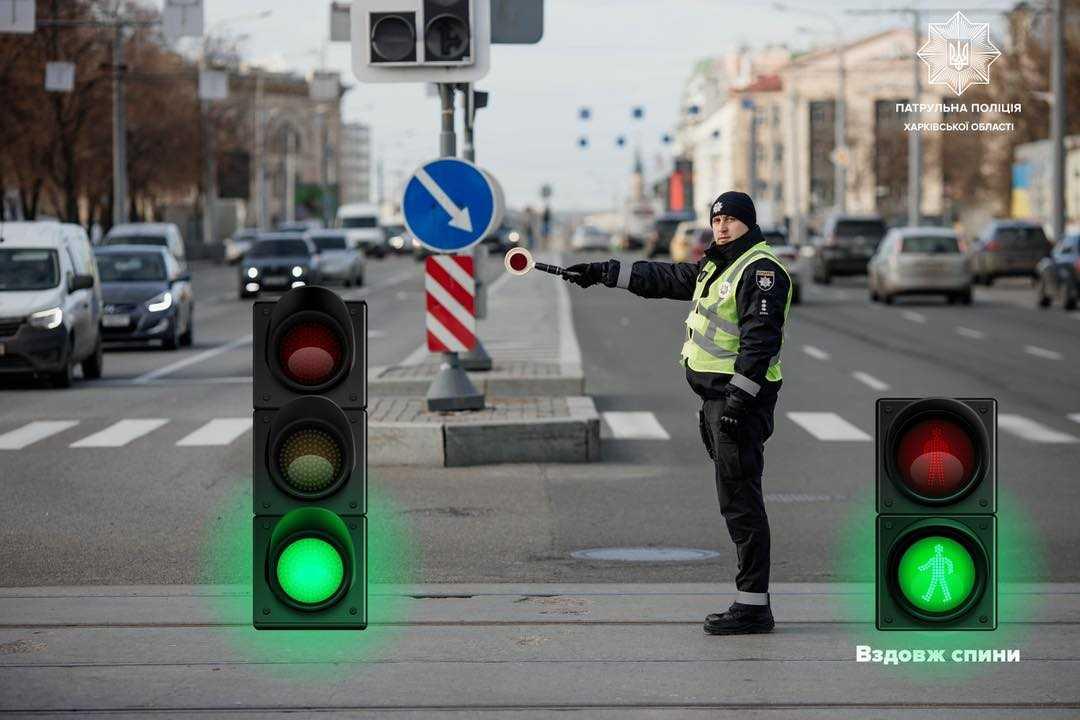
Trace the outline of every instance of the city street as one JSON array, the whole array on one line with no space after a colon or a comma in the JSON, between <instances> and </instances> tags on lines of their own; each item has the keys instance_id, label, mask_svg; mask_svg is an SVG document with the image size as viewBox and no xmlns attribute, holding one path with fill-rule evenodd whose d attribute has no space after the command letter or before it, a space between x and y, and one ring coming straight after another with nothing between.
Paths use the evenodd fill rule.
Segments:
<instances>
[{"instance_id":1,"label":"city street","mask_svg":"<svg viewBox=\"0 0 1080 720\"><path fill-rule=\"evenodd\" d=\"M1029 546L1002 544L1003 564L1018 580L1080 581L1080 554L1073 510L1080 497L1072 472L1080 443L1080 314L1035 309L1027 282L1010 281L977 290L973 307L949 306L935 298L885 305L868 303L863 279L851 279L824 286L806 285L805 302L792 308L783 354L785 380L768 449L764 484L773 531L773 579L787 583L859 580L842 575L837 537L851 523L872 522L874 399L880 396L997 397L999 404L999 481L1006 512L1038 525ZM569 289L588 391L603 417L600 463L439 468L378 467L372 470L371 489L390 495L419 540L425 582L703 582L729 580L736 561L716 506L715 488L698 433L695 401L676 362L685 304L641 299L614 288ZM0 460L11 469L0 551L5 586L243 582L242 576L206 576L198 561L204 548L207 518L217 517L226 499L250 491L250 302L235 299L233 269L197 267L197 337L191 350L129 349L107 353L103 380L78 383L72 391L8 387L0 431ZM390 365L414 352L421 342L422 265L407 257L371 262L367 286L343 294L369 302L369 366ZM691 562L605 562L573 558L575 551L611 547L668 547L716 551L720 555ZM494 277L503 271L495 258L485 268ZM493 294L514 292L512 277Z\"/></svg>"}]
</instances>

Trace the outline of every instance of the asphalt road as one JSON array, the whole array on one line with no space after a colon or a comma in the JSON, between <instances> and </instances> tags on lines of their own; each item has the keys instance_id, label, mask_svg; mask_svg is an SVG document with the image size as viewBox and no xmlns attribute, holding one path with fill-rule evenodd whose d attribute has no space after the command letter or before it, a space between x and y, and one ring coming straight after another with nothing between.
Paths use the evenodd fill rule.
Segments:
<instances>
[{"instance_id":1,"label":"asphalt road","mask_svg":"<svg viewBox=\"0 0 1080 720\"><path fill-rule=\"evenodd\" d=\"M1035 310L1031 288L1021 280L977 289L974 306L948 306L935 299L871 305L862 278L805 288L805 303L792 309L783 355L785 381L766 455L765 486L773 533L773 578L778 581L849 580L874 547L850 541L872 523L874 399L880 396L996 396L1003 420L999 436L1000 517L1029 532L1024 543L1002 542L1001 551L1011 579L1080 580L1080 534L1073 519L1080 500L1075 469L1080 450L1080 313ZM197 298L195 347L174 352L140 349L107 353L104 378L66 391L10 385L0 386L0 438L33 422L76 422L26 446L0 449L0 586L149 583L242 582L241 563L207 563L207 536L236 519L228 513L250 488L251 439L243 423L251 415L250 301L237 301L235 269L200 265L195 272ZM636 413L605 416L602 462L588 465L525 465L451 469L377 468L371 473L372 492L390 499L398 526L406 528L416 553L415 580L430 582L729 582L735 556L720 518L711 469L697 434L696 403L676 362L686 304L635 298L622 290L571 288L574 319L590 393L602 413ZM422 342L422 266L406 257L371 263L366 287L344 293L370 303L369 365L387 365L408 356ZM638 547L707 549L718 556L693 562L620 562L577 559L571 553L587 549ZM372 579L397 576L380 566Z\"/></svg>"}]
</instances>

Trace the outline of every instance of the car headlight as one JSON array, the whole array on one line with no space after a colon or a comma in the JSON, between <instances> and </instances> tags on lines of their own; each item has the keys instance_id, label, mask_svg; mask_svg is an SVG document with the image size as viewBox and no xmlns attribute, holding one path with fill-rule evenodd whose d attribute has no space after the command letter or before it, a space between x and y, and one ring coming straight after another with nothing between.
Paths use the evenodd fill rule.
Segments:
<instances>
[{"instance_id":1,"label":"car headlight","mask_svg":"<svg viewBox=\"0 0 1080 720\"><path fill-rule=\"evenodd\" d=\"M515 231L511 231L508 236L509 241L516 244L520 241L521 237L519 232Z\"/></svg>"},{"instance_id":2,"label":"car headlight","mask_svg":"<svg viewBox=\"0 0 1080 720\"><path fill-rule=\"evenodd\" d=\"M151 312L160 312L166 310L172 306L173 302L173 297L170 291L165 291L147 302L147 309Z\"/></svg>"},{"instance_id":3,"label":"car headlight","mask_svg":"<svg viewBox=\"0 0 1080 720\"><path fill-rule=\"evenodd\" d=\"M293 277L297 278L301 277L304 273L304 268L300 266L294 266L291 270Z\"/></svg>"},{"instance_id":4,"label":"car headlight","mask_svg":"<svg viewBox=\"0 0 1080 720\"><path fill-rule=\"evenodd\" d=\"M60 326L63 321L63 311L61 307L57 307L33 313L29 317L29 324L33 327L43 329L54 329Z\"/></svg>"},{"instance_id":5,"label":"car headlight","mask_svg":"<svg viewBox=\"0 0 1080 720\"><path fill-rule=\"evenodd\" d=\"M258 277L259 273L258 269L254 267L251 267L247 269L246 273L249 278L254 279Z\"/></svg>"}]
</instances>

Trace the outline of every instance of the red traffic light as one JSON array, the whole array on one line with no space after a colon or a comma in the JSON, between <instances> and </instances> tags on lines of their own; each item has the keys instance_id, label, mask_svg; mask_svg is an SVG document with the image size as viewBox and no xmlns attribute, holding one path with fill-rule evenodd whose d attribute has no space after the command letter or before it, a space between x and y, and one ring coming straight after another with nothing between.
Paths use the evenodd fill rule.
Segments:
<instances>
[{"instance_id":1,"label":"red traffic light","mask_svg":"<svg viewBox=\"0 0 1080 720\"><path fill-rule=\"evenodd\" d=\"M975 467L975 455L974 444L966 428L946 417L934 417L917 422L903 431L897 444L896 465L903 483L920 497L939 498L952 496L961 491L972 479Z\"/></svg>"},{"instance_id":2,"label":"red traffic light","mask_svg":"<svg viewBox=\"0 0 1080 720\"><path fill-rule=\"evenodd\" d=\"M338 333L325 323L317 321L295 323L283 333L279 348L279 361L282 369L287 377L297 383L307 386L316 386L324 384L336 375L340 368L344 354L342 341Z\"/></svg>"}]
</instances>

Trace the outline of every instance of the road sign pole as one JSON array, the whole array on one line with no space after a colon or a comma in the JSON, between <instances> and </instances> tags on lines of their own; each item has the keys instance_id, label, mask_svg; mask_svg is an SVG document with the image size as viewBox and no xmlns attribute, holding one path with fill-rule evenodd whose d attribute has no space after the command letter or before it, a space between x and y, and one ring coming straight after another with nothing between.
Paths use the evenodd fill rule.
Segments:
<instances>
[{"instance_id":1,"label":"road sign pole","mask_svg":"<svg viewBox=\"0 0 1080 720\"><path fill-rule=\"evenodd\" d=\"M123 39L124 25L120 22L116 22L113 50L113 205L113 225L121 224L127 221L127 196L128 190L126 152L126 131L125 124L126 116L124 86L123 49Z\"/></svg>"},{"instance_id":2,"label":"road sign pole","mask_svg":"<svg viewBox=\"0 0 1080 720\"><path fill-rule=\"evenodd\" d=\"M475 162L474 126L475 116L474 87L471 83L465 86L464 120L463 124L464 144L462 157L470 162ZM477 331L475 347L461 356L462 365L466 370L477 371L490 371L494 365ZM473 247L477 304L477 320L486 318L486 296L487 288L482 276L481 261L484 252L482 243Z\"/></svg>"},{"instance_id":3,"label":"road sign pole","mask_svg":"<svg viewBox=\"0 0 1080 720\"><path fill-rule=\"evenodd\" d=\"M483 409L485 402L484 394L477 390L469 378L456 352L443 353L443 362L437 375L427 391L426 398L428 411L458 411ZM456 154L456 141L454 119L454 89L451 83L439 83L439 90L441 109L440 156L453 158Z\"/></svg>"}]
</instances>

